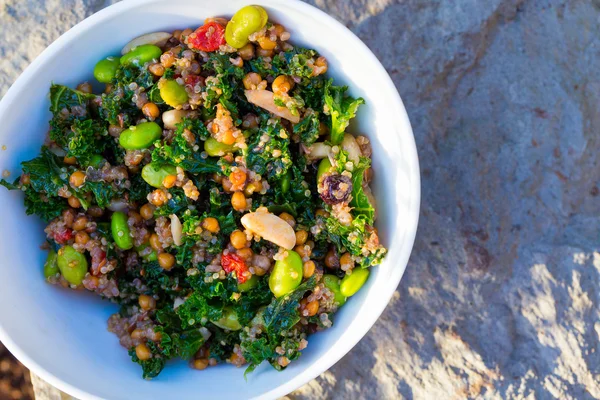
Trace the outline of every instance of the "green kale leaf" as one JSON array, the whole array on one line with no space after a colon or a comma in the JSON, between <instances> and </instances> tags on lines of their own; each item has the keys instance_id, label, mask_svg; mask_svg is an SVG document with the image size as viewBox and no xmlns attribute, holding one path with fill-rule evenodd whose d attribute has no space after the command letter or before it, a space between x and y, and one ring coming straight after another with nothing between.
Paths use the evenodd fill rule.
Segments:
<instances>
[{"instance_id":1,"label":"green kale leaf","mask_svg":"<svg viewBox=\"0 0 600 400\"><path fill-rule=\"evenodd\" d=\"M354 118L359 106L365 102L362 98L355 99L345 94L348 89L347 86L338 87L333 85L333 80L331 79L325 84L324 96L325 104L324 109L324 113L331 116L330 126L331 134L331 143L336 145L342 142L344 132L352 118Z\"/></svg>"},{"instance_id":2,"label":"green kale leaf","mask_svg":"<svg viewBox=\"0 0 600 400\"><path fill-rule=\"evenodd\" d=\"M147 344L150 349L152 353L152 358L145 360L141 360L137 357L134 346L128 352L133 362L140 364L142 368L143 374L143 378L149 380L159 375L165 366L166 360L157 345L153 341L148 341Z\"/></svg>"},{"instance_id":3,"label":"green kale leaf","mask_svg":"<svg viewBox=\"0 0 600 400\"><path fill-rule=\"evenodd\" d=\"M299 123L295 125L293 129L294 133L298 135L301 141L304 145L309 146L313 144L318 139L319 135L319 125L320 123L318 113L314 112L305 116Z\"/></svg>"}]
</instances>

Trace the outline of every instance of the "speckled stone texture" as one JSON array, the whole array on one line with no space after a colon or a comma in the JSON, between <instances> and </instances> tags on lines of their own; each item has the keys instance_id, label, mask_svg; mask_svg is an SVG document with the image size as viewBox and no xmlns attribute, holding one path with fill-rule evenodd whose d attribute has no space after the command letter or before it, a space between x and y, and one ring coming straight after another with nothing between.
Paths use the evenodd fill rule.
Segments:
<instances>
[{"instance_id":1,"label":"speckled stone texture","mask_svg":"<svg viewBox=\"0 0 600 400\"><path fill-rule=\"evenodd\" d=\"M390 73L404 101L413 125L422 167L422 212L416 243L406 274L382 317L355 349L322 376L289 395L288 399L502 399L600 399L599 284L600 273L598 164L600 141L600 0L314 0L310 1L346 24L368 44ZM84 17L107 5L103 0L0 0L0 94L4 93L25 66L52 40Z\"/></svg>"}]
</instances>

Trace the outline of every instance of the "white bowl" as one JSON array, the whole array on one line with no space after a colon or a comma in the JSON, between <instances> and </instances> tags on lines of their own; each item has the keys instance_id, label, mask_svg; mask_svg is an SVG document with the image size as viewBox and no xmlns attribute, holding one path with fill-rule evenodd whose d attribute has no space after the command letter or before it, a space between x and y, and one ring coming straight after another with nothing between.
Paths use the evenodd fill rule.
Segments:
<instances>
[{"instance_id":1,"label":"white bowl","mask_svg":"<svg viewBox=\"0 0 600 400\"><path fill-rule=\"evenodd\" d=\"M309 345L301 357L280 373L264 363L244 381L243 370L227 365L207 369L201 372L191 369L182 361L169 363L161 375L153 381L142 380L139 366L131 362L126 350L119 345L117 337L107 331L107 317L117 310L116 306L89 295L62 289L45 283L41 272L45 253L38 248L44 241L43 225L37 218L25 215L21 194L0 189L0 339L13 354L29 368L51 384L80 399L118 399L275 398L286 394L319 375L346 354L366 333L383 311L403 275L412 248L418 220L420 193L418 160L410 123L400 98L389 76L371 51L343 25L319 10L302 2L286 0L251 0L266 7L272 20L280 22L291 32L293 43L315 48L328 59L330 74L338 84L347 84L353 96L362 96L367 102L361 108L352 131L366 134L373 141L374 193L378 201L379 219L377 225L383 242L390 250L382 265L374 269L366 286L337 313L332 328L309 337ZM20 162L36 156L47 132L50 115L48 93L50 81L73 86L92 77L92 70L97 60L111 54L118 54L123 45L136 36L149 32L199 26L205 17L218 15L230 16L249 1L175 0L131 0L108 7L75 26L46 49L26 70L14 84L0 103L0 146L6 145L6 150L0 152L0 170L12 171L11 179L18 175Z\"/></svg>"}]
</instances>

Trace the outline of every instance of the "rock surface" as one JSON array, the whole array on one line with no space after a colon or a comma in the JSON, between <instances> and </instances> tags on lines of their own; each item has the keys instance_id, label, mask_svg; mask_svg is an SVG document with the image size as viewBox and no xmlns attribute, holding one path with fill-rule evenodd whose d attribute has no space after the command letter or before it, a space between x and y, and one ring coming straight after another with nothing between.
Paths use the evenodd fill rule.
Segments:
<instances>
[{"instance_id":1,"label":"rock surface","mask_svg":"<svg viewBox=\"0 0 600 400\"><path fill-rule=\"evenodd\" d=\"M600 398L600 339L599 304L600 252L598 245L600 194L596 131L600 126L600 23L600 0L313 0L309 1L345 23L369 45L389 71L403 99L413 125L422 167L422 212L416 244L405 275L385 313L358 346L322 376L289 395L288 399L386 399L541 398L579 399ZM0 0L0 96L44 47L78 21L110 3L102 0Z\"/></svg>"}]
</instances>

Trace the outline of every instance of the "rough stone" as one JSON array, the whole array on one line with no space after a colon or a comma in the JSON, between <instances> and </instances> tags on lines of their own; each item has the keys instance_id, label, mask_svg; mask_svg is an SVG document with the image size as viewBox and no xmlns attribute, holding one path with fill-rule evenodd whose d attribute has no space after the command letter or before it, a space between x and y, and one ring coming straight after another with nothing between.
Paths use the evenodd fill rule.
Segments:
<instances>
[{"instance_id":1,"label":"rough stone","mask_svg":"<svg viewBox=\"0 0 600 400\"><path fill-rule=\"evenodd\" d=\"M596 130L600 128L600 67L600 0L310 0L355 31L377 55L391 75L403 99L413 125L422 167L422 212L416 244L405 275L387 309L368 335L342 360L318 378L287 396L291 399L381 399L544 398L577 399L600 398L600 328L598 307L600 300L599 197L599 177ZM0 94L4 93L25 66L53 39L83 18L109 3L90 0L0 0Z\"/></svg>"}]
</instances>

